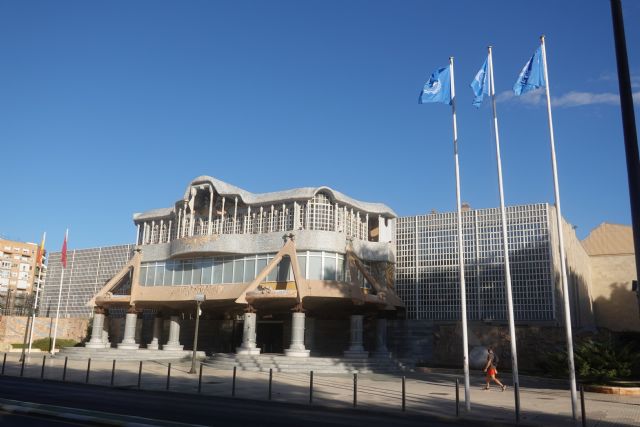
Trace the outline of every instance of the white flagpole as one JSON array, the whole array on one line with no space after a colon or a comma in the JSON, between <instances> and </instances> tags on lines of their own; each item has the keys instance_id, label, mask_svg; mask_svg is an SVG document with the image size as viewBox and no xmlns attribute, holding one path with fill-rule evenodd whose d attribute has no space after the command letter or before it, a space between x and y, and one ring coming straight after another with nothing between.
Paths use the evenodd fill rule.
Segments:
<instances>
[{"instance_id":1,"label":"white flagpole","mask_svg":"<svg viewBox=\"0 0 640 427\"><path fill-rule=\"evenodd\" d=\"M28 347L27 354L31 355L30 354L32 346L33 338L33 331L35 323L36 311L38 306L38 302L40 287L41 276L43 268L42 260L44 256L44 243L46 239L46 232L44 232L41 245L40 264L39 268L37 285L36 290L35 298L32 311L31 325L29 335Z\"/></svg>"},{"instance_id":2,"label":"white flagpole","mask_svg":"<svg viewBox=\"0 0 640 427\"><path fill-rule=\"evenodd\" d=\"M507 292L508 320L511 339L511 354L512 370L514 386L514 392L517 417L519 418L519 408L520 404L519 395L519 381L517 357L516 334L514 316L512 288L509 257L508 238L506 208L505 209L502 170L498 124L496 105L492 55L492 47L488 46L488 61L490 94L492 101L493 122L496 148L496 154L499 189L500 205L502 225L502 234L504 258L504 264L505 284Z\"/></svg>"},{"instance_id":3,"label":"white flagpole","mask_svg":"<svg viewBox=\"0 0 640 427\"><path fill-rule=\"evenodd\" d=\"M58 300L57 304L56 317L54 327L54 331L52 344L51 351L51 355L55 357L55 346L56 342L58 325L61 300L63 281L65 268L62 264L62 269L59 289ZM68 228L65 234L65 242L68 242Z\"/></svg>"},{"instance_id":4,"label":"white flagpole","mask_svg":"<svg viewBox=\"0 0 640 427\"><path fill-rule=\"evenodd\" d=\"M550 93L545 44L544 35L540 37L545 81L549 129L550 133L551 155L554 185L556 211L559 245L563 295L565 326L567 338L567 354L568 358L573 419L577 420L577 400L575 370L573 351L572 332L570 308L568 284L565 257L565 253L562 226L562 218L556 158L552 117L550 97Z\"/></svg>"},{"instance_id":5,"label":"white flagpole","mask_svg":"<svg viewBox=\"0 0 640 427\"><path fill-rule=\"evenodd\" d=\"M466 299L466 290L464 270L464 250L462 232L462 219L461 208L460 187L457 132L455 87L454 78L453 57L450 57L451 100L453 120L453 136L455 164L456 186L457 208L458 230L459 265L460 287L462 316L463 342L463 363L465 387L465 402L467 411L471 411L469 370L468 341Z\"/></svg>"}]
</instances>

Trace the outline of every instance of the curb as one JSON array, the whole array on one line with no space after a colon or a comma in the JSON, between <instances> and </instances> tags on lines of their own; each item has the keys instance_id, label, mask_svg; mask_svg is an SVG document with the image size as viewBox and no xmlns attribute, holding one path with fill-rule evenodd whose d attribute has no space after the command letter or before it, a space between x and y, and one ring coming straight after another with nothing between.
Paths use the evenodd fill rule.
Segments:
<instances>
[{"instance_id":1,"label":"curb","mask_svg":"<svg viewBox=\"0 0 640 427\"><path fill-rule=\"evenodd\" d=\"M7 399L0 399L0 410L12 414L36 416L44 417L61 420L90 423L97 426L114 427L151 427L155 426L168 427L205 427L197 424L190 424L152 419L134 416L125 416L117 414L57 406L18 401Z\"/></svg>"}]
</instances>

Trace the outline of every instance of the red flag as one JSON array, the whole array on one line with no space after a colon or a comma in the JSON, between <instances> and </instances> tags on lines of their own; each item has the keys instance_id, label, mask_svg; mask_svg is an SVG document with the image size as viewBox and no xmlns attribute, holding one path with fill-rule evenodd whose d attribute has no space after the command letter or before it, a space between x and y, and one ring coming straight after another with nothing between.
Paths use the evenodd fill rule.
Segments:
<instances>
[{"instance_id":1,"label":"red flag","mask_svg":"<svg viewBox=\"0 0 640 427\"><path fill-rule=\"evenodd\" d=\"M62 248L61 261L64 269L65 267L66 269L67 261L67 240L68 230L65 234L65 236Z\"/></svg>"}]
</instances>

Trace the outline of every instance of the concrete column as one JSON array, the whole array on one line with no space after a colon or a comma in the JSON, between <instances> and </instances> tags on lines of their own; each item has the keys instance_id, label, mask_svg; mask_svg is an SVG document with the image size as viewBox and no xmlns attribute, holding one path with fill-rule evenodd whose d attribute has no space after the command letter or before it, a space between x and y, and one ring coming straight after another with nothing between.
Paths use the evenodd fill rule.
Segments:
<instances>
[{"instance_id":1,"label":"concrete column","mask_svg":"<svg viewBox=\"0 0 640 427\"><path fill-rule=\"evenodd\" d=\"M349 349L344 352L344 356L350 358L367 358L369 353L365 351L363 345L363 315L352 315L350 318L350 345Z\"/></svg>"},{"instance_id":2,"label":"concrete column","mask_svg":"<svg viewBox=\"0 0 640 427\"><path fill-rule=\"evenodd\" d=\"M152 340L147 346L148 349L155 350L159 350L159 343L161 335L162 323L162 318L157 315L154 319L153 327Z\"/></svg>"},{"instance_id":3,"label":"concrete column","mask_svg":"<svg viewBox=\"0 0 640 427\"><path fill-rule=\"evenodd\" d=\"M85 344L85 348L104 348L103 337L104 319L105 315L101 312L96 312L93 317L92 330L91 338L89 342Z\"/></svg>"},{"instance_id":4,"label":"concrete column","mask_svg":"<svg viewBox=\"0 0 640 427\"><path fill-rule=\"evenodd\" d=\"M390 357L391 355L387 347L387 319L382 318L378 318L376 322L376 349L374 353L374 357Z\"/></svg>"},{"instance_id":5,"label":"concrete column","mask_svg":"<svg viewBox=\"0 0 640 427\"><path fill-rule=\"evenodd\" d=\"M124 337L122 342L118 345L118 349L127 349L134 350L139 348L139 344L136 343L135 339L137 319L138 317L137 313L126 313L125 324Z\"/></svg>"},{"instance_id":6,"label":"concrete column","mask_svg":"<svg viewBox=\"0 0 640 427\"><path fill-rule=\"evenodd\" d=\"M304 357L309 357L310 350L305 349L304 341L305 321L305 313L301 312L294 312L292 316L292 325L291 344L289 348L285 350L285 356Z\"/></svg>"},{"instance_id":7,"label":"concrete column","mask_svg":"<svg viewBox=\"0 0 640 427\"><path fill-rule=\"evenodd\" d=\"M169 336L166 344L163 345L163 350L172 351L176 351L183 350L183 345L180 345L179 340L180 329L179 316L171 316L169 320Z\"/></svg>"},{"instance_id":8,"label":"concrete column","mask_svg":"<svg viewBox=\"0 0 640 427\"><path fill-rule=\"evenodd\" d=\"M311 318L305 320L305 346L310 350L315 348L315 322L316 322L315 318L311 317Z\"/></svg>"},{"instance_id":9,"label":"concrete column","mask_svg":"<svg viewBox=\"0 0 640 427\"><path fill-rule=\"evenodd\" d=\"M297 202L294 202L293 223L293 230L297 230L301 228L300 219L300 210L299 206Z\"/></svg>"},{"instance_id":10,"label":"concrete column","mask_svg":"<svg viewBox=\"0 0 640 427\"><path fill-rule=\"evenodd\" d=\"M241 346L236 348L236 353L246 355L255 355L260 354L261 349L256 347L256 313L245 313L243 317L244 322L243 327L243 340Z\"/></svg>"},{"instance_id":11,"label":"concrete column","mask_svg":"<svg viewBox=\"0 0 640 427\"><path fill-rule=\"evenodd\" d=\"M234 207L233 226L233 230L232 234L237 234L237 216L238 200L237 195L234 199Z\"/></svg>"},{"instance_id":12,"label":"concrete column","mask_svg":"<svg viewBox=\"0 0 640 427\"><path fill-rule=\"evenodd\" d=\"M211 235L212 233L212 218L213 204L214 192L212 187L210 185L210 199L208 217L208 226L207 235Z\"/></svg>"},{"instance_id":13,"label":"concrete column","mask_svg":"<svg viewBox=\"0 0 640 427\"><path fill-rule=\"evenodd\" d=\"M136 245L140 245L141 244L140 241L141 237L140 236L140 225L138 222L137 226L136 243Z\"/></svg>"},{"instance_id":14,"label":"concrete column","mask_svg":"<svg viewBox=\"0 0 640 427\"><path fill-rule=\"evenodd\" d=\"M111 344L109 338L109 330L110 318L109 316L105 314L104 322L103 326L102 335L102 341L104 345L105 348L111 348Z\"/></svg>"}]
</instances>

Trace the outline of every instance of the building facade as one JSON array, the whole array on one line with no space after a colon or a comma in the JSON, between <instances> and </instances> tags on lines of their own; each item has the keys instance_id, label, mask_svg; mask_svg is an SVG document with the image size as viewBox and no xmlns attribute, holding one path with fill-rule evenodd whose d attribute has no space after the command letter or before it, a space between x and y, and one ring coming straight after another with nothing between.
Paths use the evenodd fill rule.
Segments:
<instances>
[{"instance_id":1,"label":"building facade","mask_svg":"<svg viewBox=\"0 0 640 427\"><path fill-rule=\"evenodd\" d=\"M457 234L457 213L449 212L398 218L396 239L397 247L396 287L398 294L406 304L408 318L443 322L459 320L461 315ZM562 287L559 270L558 239L554 208L545 203L507 207L507 226L515 321L522 323L562 323ZM504 323L507 319L507 311L500 209L467 209L462 212L465 274L468 320ZM564 229L572 314L574 326L593 327L593 315L588 277L590 273L587 256L570 225L564 222Z\"/></svg>"},{"instance_id":2,"label":"building facade","mask_svg":"<svg viewBox=\"0 0 640 427\"><path fill-rule=\"evenodd\" d=\"M85 249L68 250L66 267L62 285L60 281L62 272L61 253L55 252L51 253L48 260L47 281L40 298L38 311L40 316L55 317L58 309L58 296L60 296L59 316L64 318L71 317L91 317L93 308L86 305L108 281L121 270L133 256L135 244L113 246Z\"/></svg>"},{"instance_id":3,"label":"building facade","mask_svg":"<svg viewBox=\"0 0 640 427\"><path fill-rule=\"evenodd\" d=\"M292 356L309 356L310 350L325 354L364 355L363 332L366 321L376 323L378 351L385 353L386 319L404 307L393 288L395 213L383 204L357 201L328 187L304 188L265 194L253 194L206 175L192 181L181 198L170 207L137 214L133 217L137 230L137 243L132 257L97 293L89 305L94 307L93 335L86 347L97 348L114 345L126 349L137 349L142 343L150 349L181 350L181 326L194 311L195 298L202 299L203 318L215 332L215 338L203 341L213 351L224 351L236 346L239 353L256 354L265 344L270 352L283 352ZM109 318L120 318L125 312L121 338L114 339L114 328L104 328Z\"/></svg>"},{"instance_id":4,"label":"building facade","mask_svg":"<svg viewBox=\"0 0 640 427\"><path fill-rule=\"evenodd\" d=\"M3 314L14 314L27 315L32 305L32 294L44 279L44 275L40 275L40 283L38 277L39 269L37 265L38 244L0 239L0 306Z\"/></svg>"}]
</instances>

